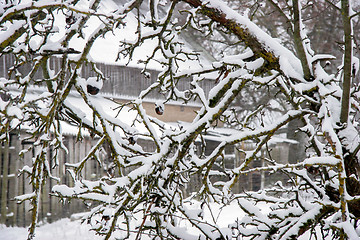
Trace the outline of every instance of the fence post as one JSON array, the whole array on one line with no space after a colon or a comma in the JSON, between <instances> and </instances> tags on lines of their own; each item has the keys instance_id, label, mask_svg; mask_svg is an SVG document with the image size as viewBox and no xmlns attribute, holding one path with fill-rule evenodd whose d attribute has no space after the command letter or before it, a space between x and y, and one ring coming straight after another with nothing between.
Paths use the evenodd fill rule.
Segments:
<instances>
[{"instance_id":1,"label":"fence post","mask_svg":"<svg viewBox=\"0 0 360 240\"><path fill-rule=\"evenodd\" d=\"M8 181L8 177L9 157L9 142L5 141L3 146L1 146L0 155L2 158L3 163L2 172L1 179L2 177L1 186L1 212L0 223L4 224L6 223L7 213L7 207L8 198L7 200Z\"/></svg>"}]
</instances>

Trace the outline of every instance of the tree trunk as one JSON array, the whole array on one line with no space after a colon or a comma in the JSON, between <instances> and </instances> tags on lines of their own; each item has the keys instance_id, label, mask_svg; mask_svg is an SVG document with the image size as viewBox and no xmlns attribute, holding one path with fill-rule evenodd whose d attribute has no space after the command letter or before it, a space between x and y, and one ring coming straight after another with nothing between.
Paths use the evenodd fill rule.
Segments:
<instances>
[{"instance_id":1,"label":"tree trunk","mask_svg":"<svg viewBox=\"0 0 360 240\"><path fill-rule=\"evenodd\" d=\"M303 40L301 34L301 9L300 4L298 0L293 0L293 6L294 16L293 23L294 33L293 35L295 47L297 54L301 62L305 80L310 80L312 76L309 66L308 60L307 57L303 43Z\"/></svg>"},{"instance_id":2,"label":"tree trunk","mask_svg":"<svg viewBox=\"0 0 360 240\"><path fill-rule=\"evenodd\" d=\"M344 31L344 36L345 44L344 48L343 71L343 91L341 103L341 107L340 124L346 124L348 120L349 110L350 86L351 88L352 68L352 31L351 20L349 14L349 0L341 0L341 11L343 23Z\"/></svg>"}]
</instances>

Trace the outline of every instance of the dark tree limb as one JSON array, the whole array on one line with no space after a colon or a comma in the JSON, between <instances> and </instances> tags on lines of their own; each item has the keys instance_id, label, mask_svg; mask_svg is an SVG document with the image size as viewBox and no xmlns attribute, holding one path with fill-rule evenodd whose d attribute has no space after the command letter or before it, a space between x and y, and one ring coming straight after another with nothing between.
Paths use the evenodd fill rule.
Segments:
<instances>
[{"instance_id":1,"label":"dark tree limb","mask_svg":"<svg viewBox=\"0 0 360 240\"><path fill-rule=\"evenodd\" d=\"M253 51L254 57L259 58L263 58L266 62L266 68L270 70L271 69L278 70L276 71L282 72L280 68L279 60L277 56L272 52L266 49L263 43L261 43L259 39L248 30L250 29L245 28L234 20L228 17L225 13L218 9L209 7L200 0L183 0L194 8L199 8L201 13L205 15L214 21L220 24L234 34L248 47Z\"/></svg>"}]
</instances>

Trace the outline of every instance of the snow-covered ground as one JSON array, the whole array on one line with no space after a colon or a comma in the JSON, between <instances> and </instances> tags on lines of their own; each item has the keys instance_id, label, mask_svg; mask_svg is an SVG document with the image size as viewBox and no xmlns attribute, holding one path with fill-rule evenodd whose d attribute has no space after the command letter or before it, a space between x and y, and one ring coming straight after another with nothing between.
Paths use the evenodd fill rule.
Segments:
<instances>
[{"instance_id":1,"label":"snow-covered ground","mask_svg":"<svg viewBox=\"0 0 360 240\"><path fill-rule=\"evenodd\" d=\"M68 219L62 219L53 223L49 224L45 224L37 228L36 233L35 240L68 240L72 239L83 240L93 240L102 239L104 237L96 236L94 231L90 231L90 226L85 224L81 224L80 220L72 221ZM23 240L27 239L27 228L13 227L6 227L2 224L0 227L0 240Z\"/></svg>"},{"instance_id":2,"label":"snow-covered ground","mask_svg":"<svg viewBox=\"0 0 360 240\"><path fill-rule=\"evenodd\" d=\"M95 240L105 238L95 234L95 232L90 230L90 226L86 224L81 224L81 220L71 220L70 218L66 218L57 221L50 224L42 224L37 228L36 233L35 240L67 240L71 239L84 240ZM215 219L219 223L221 227L226 227L232 222L238 218L242 218L244 214L236 204L232 204L225 208L220 209L220 205L214 204L212 206L213 211L212 215L207 209L204 213L204 218L211 222ZM13 227L7 227L3 225L0 225L0 240L23 240L27 239L27 228ZM200 208L200 203L196 203L192 205L191 204L191 208Z\"/></svg>"},{"instance_id":3,"label":"snow-covered ground","mask_svg":"<svg viewBox=\"0 0 360 240\"><path fill-rule=\"evenodd\" d=\"M105 238L95 234L95 232L90 230L90 226L87 224L81 224L81 219L80 221L77 216L76 220L68 218L59 220L50 224L42 224L37 228L36 233L35 240L67 240L71 239L82 240L99 240ZM216 221L221 228L226 228L229 224L234 222L238 218L244 217L244 214L240 208L234 203L226 207L220 207L220 205L214 204L211 205L212 210L212 214L206 209L204 213L204 219L206 219L210 222ZM27 239L27 228L13 227L7 227L3 225L0 225L0 240L23 240ZM265 214L271 210L265 204L260 206L261 211ZM309 234L305 233L304 235L298 238L298 240L315 239L315 236L309 239ZM191 204L191 208L200 208L200 203ZM186 227L191 227L189 224L185 224ZM319 234L319 239L321 239L321 235ZM330 237L325 240L330 240ZM195 228L194 233L197 231ZM77 214L79 217L81 214Z\"/></svg>"}]
</instances>

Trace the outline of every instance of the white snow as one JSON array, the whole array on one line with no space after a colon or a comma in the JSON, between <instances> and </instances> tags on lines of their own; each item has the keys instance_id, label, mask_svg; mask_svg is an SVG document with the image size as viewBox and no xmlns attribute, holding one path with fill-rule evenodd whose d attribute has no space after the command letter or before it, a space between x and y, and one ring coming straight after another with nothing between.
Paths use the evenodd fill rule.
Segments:
<instances>
[{"instance_id":1,"label":"white snow","mask_svg":"<svg viewBox=\"0 0 360 240\"><path fill-rule=\"evenodd\" d=\"M77 219L80 217L76 217L72 218L68 218L57 221L50 224L40 224L36 231L36 235L34 240L67 240L71 239L88 240L104 239L104 237L96 236L94 232L90 230L91 226L85 223L81 225L81 220L70 220L73 219ZM211 214L207 207L204 208L204 218L211 223L215 221L223 228L227 228L229 224L233 224L235 220L244 216L243 212L235 203L223 208L218 204L212 203L213 212ZM7 227L3 225L0 225L0 232L1 240L22 240L27 238L27 229L18 227ZM195 235L199 233L198 230L188 223L180 219L179 224L185 229L192 229L190 233ZM189 209L199 213L200 203L193 200L192 204L186 204ZM112 214L113 209L106 209L106 214ZM264 213L268 213L268 208L264 205L263 209ZM142 220L142 217L140 216L137 221L140 224ZM119 235L121 233L115 233L114 237ZM147 239L144 234L141 239ZM181 228L173 229L177 231L181 230ZM86 214L74 214L80 216ZM129 239L136 239L133 237Z\"/></svg>"},{"instance_id":2,"label":"white snow","mask_svg":"<svg viewBox=\"0 0 360 240\"><path fill-rule=\"evenodd\" d=\"M86 240L91 240L102 239L104 237L96 236L94 231L90 231L90 226L85 224L81 224L80 220L76 221L72 221L69 219L62 219L50 224L45 224L38 227L36 231L35 240L67 240L71 239ZM6 227L2 224L0 227L0 235L2 240L22 240L27 239L27 235L28 233L27 228L13 227Z\"/></svg>"},{"instance_id":3,"label":"white snow","mask_svg":"<svg viewBox=\"0 0 360 240\"><path fill-rule=\"evenodd\" d=\"M88 84L99 89L100 90L101 90L103 85L103 81L102 80L97 78L98 77L89 77L86 82L88 83L86 84Z\"/></svg>"},{"instance_id":4,"label":"white snow","mask_svg":"<svg viewBox=\"0 0 360 240\"><path fill-rule=\"evenodd\" d=\"M71 239L84 240L91 240L104 239L104 237L96 235L89 224L81 224L80 218L86 215L86 213L82 213L78 214L74 214L73 217L59 220L52 223L40 223L37 228L34 240L67 240ZM206 220L210 224L217 222L224 233L230 234L229 224L234 224L237 219L241 219L247 216L235 202L224 207L215 203L210 204L212 211L211 213L207 205L203 206L203 220ZM0 232L1 240L22 240L26 239L28 233L27 228L17 227L7 227L4 225L0 225ZM180 226L175 228L176 227L168 226L168 227L181 236L186 236L188 240L200 233L198 229L197 229L191 224L180 219L178 222ZM271 212L270 206L263 203L256 204L257 209L252 206L248 206L262 216ZM201 203L193 200L191 204L187 203L186 206L195 211L194 218L197 218L197 214L201 212ZM308 232L298 238L298 240L304 240L309 239L310 234ZM143 219L140 215L137 219L137 224L134 222L132 226L139 224ZM116 232L110 239L121 236L121 232ZM106 214L112 214L113 209L106 209ZM143 234L141 239L145 240L150 239ZM129 238L131 239L135 239L135 235ZM249 227L248 232L252 231ZM330 240L330 237L325 240ZM190 231L185 231L190 229Z\"/></svg>"}]
</instances>

